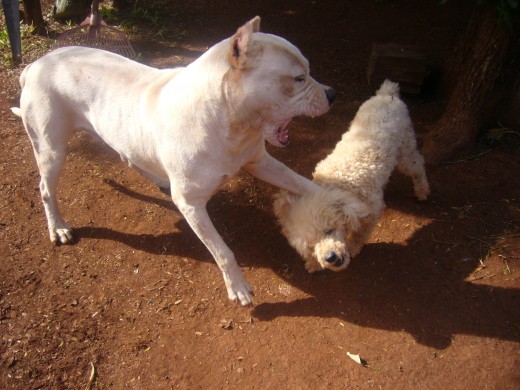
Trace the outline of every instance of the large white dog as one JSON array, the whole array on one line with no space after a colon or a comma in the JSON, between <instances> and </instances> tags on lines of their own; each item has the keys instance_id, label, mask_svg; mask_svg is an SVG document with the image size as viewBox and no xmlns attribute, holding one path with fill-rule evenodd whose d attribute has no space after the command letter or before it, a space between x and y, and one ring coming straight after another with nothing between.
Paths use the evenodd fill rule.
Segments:
<instances>
[{"instance_id":1,"label":"large white dog","mask_svg":"<svg viewBox=\"0 0 520 390\"><path fill-rule=\"evenodd\" d=\"M294 172L270 156L265 149L265 140L276 146L284 146L288 141L287 127L294 116L304 115L314 117L327 112L335 94L334 90L315 81L309 74L308 62L296 47L281 37L259 32L260 18L256 17L240 28L234 36L217 44L187 67L168 70L157 70L102 50L79 47L59 48L27 66L20 78L22 89L20 108L12 108L13 112L22 117L25 128L31 140L41 177L40 190L48 222L50 238L54 243L69 243L73 240L71 228L60 215L56 198L58 181L66 159L68 138L74 130L84 130L98 136L116 151L130 166L162 187L169 187L173 201L213 256L223 274L229 298L244 305L252 304L252 292L231 251L216 230L206 211L206 204L219 187L242 167L258 178L296 194L303 194L315 191L317 186Z\"/></svg>"},{"instance_id":2,"label":"large white dog","mask_svg":"<svg viewBox=\"0 0 520 390\"><path fill-rule=\"evenodd\" d=\"M412 178L416 197L420 200L426 199L430 190L424 167L424 160L418 151L413 126L406 106L399 96L399 85L386 80L374 96L361 106L347 131L331 153L323 160L318 163L313 174L314 180L323 189L301 196L282 192L276 196L274 208L284 233L290 244L304 257L307 270L312 272L324 269L339 271L347 267L351 258L358 254L378 221L384 206L384 189L394 168Z\"/></svg>"}]
</instances>

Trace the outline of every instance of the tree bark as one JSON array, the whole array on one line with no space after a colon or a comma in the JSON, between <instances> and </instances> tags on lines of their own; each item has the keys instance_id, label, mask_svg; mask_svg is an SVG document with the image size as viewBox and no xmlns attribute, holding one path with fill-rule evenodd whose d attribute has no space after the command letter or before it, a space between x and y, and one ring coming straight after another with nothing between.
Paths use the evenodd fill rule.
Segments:
<instances>
[{"instance_id":1,"label":"tree bark","mask_svg":"<svg viewBox=\"0 0 520 390\"><path fill-rule=\"evenodd\" d=\"M113 7L119 10L125 10L131 7L131 3L130 0L113 0Z\"/></svg>"},{"instance_id":2,"label":"tree bark","mask_svg":"<svg viewBox=\"0 0 520 390\"><path fill-rule=\"evenodd\" d=\"M515 22L514 31L509 31L504 22L499 19L493 7L486 5L479 5L474 9L467 28L458 45L454 58L448 70L448 80L454 85L444 114L425 136L422 151L427 162L431 164L438 164L460 153L466 153L474 148L479 131L484 127L489 125L489 121L498 116L498 105L507 88L505 81L506 77L519 77L510 71L509 67L518 55L518 26Z\"/></svg>"},{"instance_id":3,"label":"tree bark","mask_svg":"<svg viewBox=\"0 0 520 390\"><path fill-rule=\"evenodd\" d=\"M45 33L46 29L45 22L42 13L41 5L40 0L23 0L23 3L25 11L26 22L28 25L32 25L36 34L41 34Z\"/></svg>"}]
</instances>

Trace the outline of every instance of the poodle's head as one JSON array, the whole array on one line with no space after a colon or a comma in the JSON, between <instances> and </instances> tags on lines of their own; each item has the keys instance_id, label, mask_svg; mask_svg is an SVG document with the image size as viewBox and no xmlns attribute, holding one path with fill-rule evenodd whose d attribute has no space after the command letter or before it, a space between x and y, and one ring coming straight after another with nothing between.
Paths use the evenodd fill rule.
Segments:
<instances>
[{"instance_id":1,"label":"poodle's head","mask_svg":"<svg viewBox=\"0 0 520 390\"><path fill-rule=\"evenodd\" d=\"M303 196L296 195L283 191L275 195L274 211L282 228L282 232L292 247L304 258L306 269L310 272L326 269L340 271L346 268L350 262L350 257L345 239L348 233L359 229L360 224L359 219L369 215L368 207L354 195L339 190L322 188L314 193Z\"/></svg>"}]
</instances>

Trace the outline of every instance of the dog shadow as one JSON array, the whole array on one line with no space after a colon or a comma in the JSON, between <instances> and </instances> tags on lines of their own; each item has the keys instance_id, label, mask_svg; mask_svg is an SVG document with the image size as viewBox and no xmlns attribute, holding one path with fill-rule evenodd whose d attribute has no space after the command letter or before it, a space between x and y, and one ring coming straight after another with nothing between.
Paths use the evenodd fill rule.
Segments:
<instances>
[{"instance_id":1,"label":"dog shadow","mask_svg":"<svg viewBox=\"0 0 520 390\"><path fill-rule=\"evenodd\" d=\"M419 343L439 349L444 349L451 345L453 336L458 333L520 342L520 330L517 326L520 320L517 303L520 298L520 290L478 285L460 278L460 268L473 268L474 264L457 264L454 269L430 253L419 253L409 246L386 244L369 244L363 250L361 255L352 262L348 270L342 275L336 275L331 272L324 272L318 275L298 275L287 282L311 296L289 302L262 303L253 308L253 316L262 321L270 321L278 317L306 317L332 317L363 327L396 332L406 331ZM431 235L431 229L424 229L416 238Z\"/></svg>"},{"instance_id":2,"label":"dog shadow","mask_svg":"<svg viewBox=\"0 0 520 390\"><path fill-rule=\"evenodd\" d=\"M193 231L185 219L182 217L172 224L173 232L164 234L139 234L123 232L109 228L94 226L82 226L74 228L76 245L85 239L105 240L119 242L131 248L155 255L162 255L188 257L198 261L213 262L211 255ZM241 194L234 199L239 203L230 204L227 191L220 191L208 202L207 211L217 230L225 242L234 249L237 243L237 238L251 230L255 224L265 224L267 219L273 218L266 213L261 213L246 221L243 225L233 222L243 220L245 215L251 215L252 210L258 210L250 202L244 191L237 191ZM114 190L126 196L141 202L155 204L166 211L182 215L171 199L168 190L157 187L157 196L148 195L133 190L113 180L104 178L103 182ZM243 266L256 265L249 262ZM251 258L248 253L244 258ZM258 256L252 257L259 260Z\"/></svg>"},{"instance_id":3,"label":"dog shadow","mask_svg":"<svg viewBox=\"0 0 520 390\"><path fill-rule=\"evenodd\" d=\"M113 241L118 242L137 250L156 255L171 255L194 258L207 262L211 261L211 257L205 250L204 246L193 232L184 218L181 218L172 225L172 232L161 234L143 234L129 233L115 230L110 228L95 226L83 226L74 228L75 238L75 244L79 243L84 239L91 239ZM157 192L158 196L153 196L134 191L111 179L103 179L103 182L112 188L112 189L141 202L154 204L170 212L180 214L177 208L171 200L167 199L167 195L157 187Z\"/></svg>"},{"instance_id":4,"label":"dog shadow","mask_svg":"<svg viewBox=\"0 0 520 390\"><path fill-rule=\"evenodd\" d=\"M339 273L328 271L308 275L301 266L287 282L305 293L308 297L287 302L262 303L253 308L253 316L262 321L270 321L278 317L294 316L331 317L363 327L396 332L406 331L419 343L439 349L450 347L454 335L461 334L520 342L520 311L516 305L520 298L520 289L497 287L484 284L487 278L500 277L483 270L476 272L494 242L479 241L478 236L497 237L512 227L518 219L518 213L503 202L477 204L481 198L477 189L465 192L466 206L457 208L445 202L442 193L433 193L428 202L418 202L399 191L403 177L396 177L390 186L387 206L393 212L426 217L432 222L417 229L402 245L389 242L368 243L357 258L353 259L348 269ZM272 237L279 249L278 256L302 262L298 255L282 240ZM472 209L467 206L471 200L476 204ZM460 212L470 213L461 217Z\"/></svg>"},{"instance_id":5,"label":"dog shadow","mask_svg":"<svg viewBox=\"0 0 520 390\"><path fill-rule=\"evenodd\" d=\"M479 265L479 257L469 243L462 243L453 250L447 239L441 239L444 235L461 236L460 230L468 228L436 219L442 199L435 195L426 203L419 203L396 192L396 200L389 200L388 207L403 213L432 218L431 223L418 229L403 245L391 243L368 243L345 272L335 273L326 271L310 275L304 270L302 261L282 236L272 213L247 204L247 199L234 196L234 203L228 202L226 192L218 193L208 204L208 211L217 229L239 259L248 259L241 265L256 268L270 268L289 284L305 293L308 297L287 302L261 303L252 308L252 314L258 321L270 321L278 317L294 316L331 317L363 327L409 333L419 343L439 349L447 348L457 333L520 342L520 312L516 309L520 296L520 289L495 287L470 281L472 274ZM84 227L77 229L80 237L114 240L139 250L159 255L185 256L199 261L212 262L211 256L182 218L176 225L179 231L160 235L123 233L100 227ZM107 184L126 195L145 202L151 202L171 211L177 210L171 201L135 192L111 180L105 180ZM261 203L269 203L271 190L259 189L265 198ZM495 235L503 231L507 226L498 226L488 235ZM259 233L256 226L273 226L268 230ZM260 245L251 241L252 237L266 244ZM278 259L275 264L268 259ZM510 214L509 220L516 218Z\"/></svg>"}]
</instances>

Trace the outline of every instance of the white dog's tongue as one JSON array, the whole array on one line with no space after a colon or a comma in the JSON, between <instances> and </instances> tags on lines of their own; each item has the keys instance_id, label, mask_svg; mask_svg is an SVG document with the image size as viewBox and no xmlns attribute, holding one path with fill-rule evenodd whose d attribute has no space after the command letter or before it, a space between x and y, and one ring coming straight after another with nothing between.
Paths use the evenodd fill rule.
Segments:
<instances>
[{"instance_id":1,"label":"white dog's tongue","mask_svg":"<svg viewBox=\"0 0 520 390\"><path fill-rule=\"evenodd\" d=\"M289 140L289 133L287 128L291 120L292 119L290 119L281 124L277 131L277 134L278 140L282 146L284 146L288 144Z\"/></svg>"}]
</instances>

